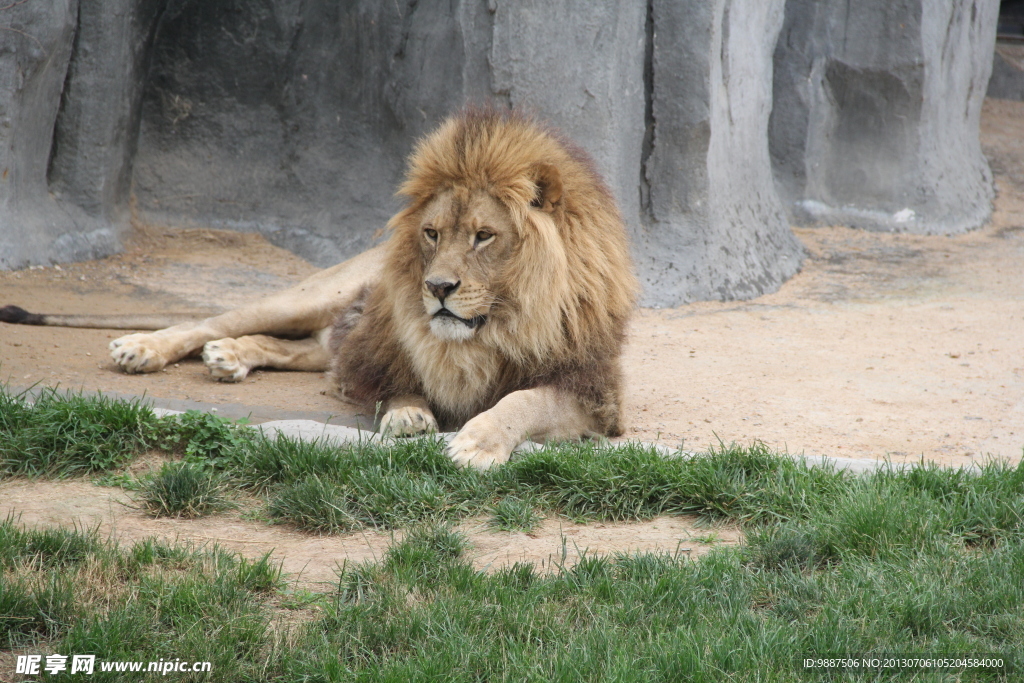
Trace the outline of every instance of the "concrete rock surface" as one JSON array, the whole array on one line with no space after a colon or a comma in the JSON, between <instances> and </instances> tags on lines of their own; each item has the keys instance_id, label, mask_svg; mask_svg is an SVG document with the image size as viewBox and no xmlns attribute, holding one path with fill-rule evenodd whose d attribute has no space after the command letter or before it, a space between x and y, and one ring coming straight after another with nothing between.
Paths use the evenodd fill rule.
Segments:
<instances>
[{"instance_id":1,"label":"concrete rock surface","mask_svg":"<svg viewBox=\"0 0 1024 683\"><path fill-rule=\"evenodd\" d=\"M852 5L836 0L569 0L558 4L529 0L346 0L57 0L16 3L0 11L0 207L0 268L99 256L117 250L133 196L143 221L255 231L323 267L364 250L399 205L392 196L414 141L459 107L476 103L525 110L561 129L592 155L618 201L632 238L646 305L668 306L699 299L747 299L773 290L799 269L803 255L787 221L829 221L876 229L952 233L978 226L990 212L991 179L977 142L978 112L988 76L998 4L997 0L872 0Z\"/></svg>"},{"instance_id":2,"label":"concrete rock surface","mask_svg":"<svg viewBox=\"0 0 1024 683\"><path fill-rule=\"evenodd\" d=\"M129 222L128 210L131 185L131 166L136 147L142 91L145 83L152 37L164 0L56 0L52 2L11 3L0 11L0 77L0 102L4 121L0 128L0 169L0 267L16 268L31 264L80 260L108 255L120 249L120 239Z\"/></svg>"},{"instance_id":3,"label":"concrete rock surface","mask_svg":"<svg viewBox=\"0 0 1024 683\"><path fill-rule=\"evenodd\" d=\"M78 9L78 0L54 0L47 3L16 3L5 8L0 15L0 102L0 268L11 269L38 262L51 256L65 260L88 257L94 235L78 233L76 224L48 193L47 170L52 144L53 132L74 40Z\"/></svg>"},{"instance_id":4,"label":"concrete rock surface","mask_svg":"<svg viewBox=\"0 0 1024 683\"><path fill-rule=\"evenodd\" d=\"M774 99L769 134L773 165L780 190L796 223L838 224L875 230L951 235L981 226L991 214L992 178L978 141L980 110L990 73L999 5L998 0L896 0L850 3L845 0L787 0L785 24L775 50Z\"/></svg>"},{"instance_id":5,"label":"concrete rock surface","mask_svg":"<svg viewBox=\"0 0 1024 683\"><path fill-rule=\"evenodd\" d=\"M1001 44L997 45L994 55L992 74L989 81L986 97L1024 101L1024 39L1020 42Z\"/></svg>"},{"instance_id":6,"label":"concrete rock surface","mask_svg":"<svg viewBox=\"0 0 1024 683\"><path fill-rule=\"evenodd\" d=\"M304 4L240 5L216 0L200 3L172 1L160 30L146 100L135 185L141 212L152 220L199 223L259 232L319 265L327 265L364 249L397 206L389 197L415 139L466 102L517 108L555 125L590 153L613 190L633 238L638 267L646 287L645 304L666 305L706 298L748 298L773 289L798 269L801 255L772 186L766 136L774 39L782 20L783 0L730 11L728 2L574 3L509 2ZM700 148L686 143L686 111L703 112L694 125L709 131Z\"/></svg>"},{"instance_id":7,"label":"concrete rock surface","mask_svg":"<svg viewBox=\"0 0 1024 683\"><path fill-rule=\"evenodd\" d=\"M53 147L48 176L51 192L64 203L77 207L91 219L119 226L125 226L131 188L131 174L140 121L142 95L156 23L163 6L163 0L80 0L77 33L68 71L64 84L60 109L53 135Z\"/></svg>"},{"instance_id":8,"label":"concrete rock surface","mask_svg":"<svg viewBox=\"0 0 1024 683\"><path fill-rule=\"evenodd\" d=\"M771 105L772 53L783 18L784 0L738 3L727 0L677 2L654 0L651 32L650 93L648 132L641 171L642 227L635 239L638 264L648 303L670 306L686 301L716 299L748 299L774 290L799 269L803 253L788 224L773 184L768 152L767 127Z\"/></svg>"}]
</instances>

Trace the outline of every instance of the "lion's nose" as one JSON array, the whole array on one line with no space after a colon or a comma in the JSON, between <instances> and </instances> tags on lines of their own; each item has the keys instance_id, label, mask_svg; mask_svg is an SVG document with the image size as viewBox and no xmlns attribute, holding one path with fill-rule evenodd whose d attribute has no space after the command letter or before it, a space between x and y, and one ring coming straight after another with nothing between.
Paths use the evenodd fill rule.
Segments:
<instances>
[{"instance_id":1,"label":"lion's nose","mask_svg":"<svg viewBox=\"0 0 1024 683\"><path fill-rule=\"evenodd\" d=\"M445 298L457 289L462 281L453 282L445 281L436 281L426 280L425 284L429 291L443 304Z\"/></svg>"}]
</instances>

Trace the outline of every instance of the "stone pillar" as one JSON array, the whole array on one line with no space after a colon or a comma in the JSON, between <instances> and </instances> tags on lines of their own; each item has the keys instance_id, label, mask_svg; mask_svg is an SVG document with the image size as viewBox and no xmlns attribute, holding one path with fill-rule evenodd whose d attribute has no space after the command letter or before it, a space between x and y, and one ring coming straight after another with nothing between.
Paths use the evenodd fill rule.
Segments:
<instances>
[{"instance_id":1,"label":"stone pillar","mask_svg":"<svg viewBox=\"0 0 1024 683\"><path fill-rule=\"evenodd\" d=\"M0 268L101 257L119 250L121 233L127 225L132 161L135 152L142 94L152 36L165 0L57 0L11 4L0 13L0 117L0 177Z\"/></svg>"},{"instance_id":2,"label":"stone pillar","mask_svg":"<svg viewBox=\"0 0 1024 683\"><path fill-rule=\"evenodd\" d=\"M653 0L648 85L651 92L640 184L644 222L633 240L647 304L671 306L694 300L749 298L772 291L799 269L804 252L789 227L773 184L767 144L767 125L771 107L772 53L783 18L783 0Z\"/></svg>"},{"instance_id":3,"label":"stone pillar","mask_svg":"<svg viewBox=\"0 0 1024 683\"><path fill-rule=\"evenodd\" d=\"M978 136L981 105L990 73L999 0L891 0L851 3L846 0L787 0L785 22L774 56L775 91L769 134L775 177L794 221L804 224L838 224L875 230L951 235L981 226L991 213L992 177L981 150Z\"/></svg>"},{"instance_id":4,"label":"stone pillar","mask_svg":"<svg viewBox=\"0 0 1024 683\"><path fill-rule=\"evenodd\" d=\"M496 2L490 63L493 70L491 86L494 95L518 110L536 113L541 119L555 125L591 155L616 198L625 221L635 233L639 227L639 193L640 161L645 127L644 120L645 102L644 69L647 11L644 3L615 0L578 0L554 3L543 0L523 0L515 2Z\"/></svg>"},{"instance_id":5,"label":"stone pillar","mask_svg":"<svg viewBox=\"0 0 1024 683\"><path fill-rule=\"evenodd\" d=\"M141 97L149 63L150 50L158 19L166 0L80 0L78 29L56 128L49 177L51 190L62 203L80 209L84 221L93 220L116 229L127 224L132 162L136 149L141 111Z\"/></svg>"},{"instance_id":6,"label":"stone pillar","mask_svg":"<svg viewBox=\"0 0 1024 683\"><path fill-rule=\"evenodd\" d=\"M78 7L78 0L52 0L44 3L8 3L0 13L0 161L0 268L9 269L33 264L74 258L88 252L88 246L75 239L72 222L50 196L47 181L47 168L54 128L73 44Z\"/></svg>"}]
</instances>

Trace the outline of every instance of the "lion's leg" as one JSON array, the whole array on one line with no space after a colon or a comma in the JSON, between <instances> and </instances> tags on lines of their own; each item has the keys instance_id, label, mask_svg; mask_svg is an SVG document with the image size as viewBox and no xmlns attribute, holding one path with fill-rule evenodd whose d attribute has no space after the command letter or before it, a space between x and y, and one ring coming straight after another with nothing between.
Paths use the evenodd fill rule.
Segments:
<instances>
[{"instance_id":1,"label":"lion's leg","mask_svg":"<svg viewBox=\"0 0 1024 683\"><path fill-rule=\"evenodd\" d=\"M435 418L425 399L418 396L407 395L391 399L386 406L386 411L381 420L380 433L395 436L410 436L438 430L438 426Z\"/></svg>"},{"instance_id":2,"label":"lion's leg","mask_svg":"<svg viewBox=\"0 0 1024 683\"><path fill-rule=\"evenodd\" d=\"M596 421L575 396L552 386L511 392L490 409L469 420L448 445L447 453L457 465L484 469L506 462L517 445L528 439L573 439L597 434Z\"/></svg>"},{"instance_id":3,"label":"lion's leg","mask_svg":"<svg viewBox=\"0 0 1024 683\"><path fill-rule=\"evenodd\" d=\"M264 335L243 336L236 339L228 338L207 342L203 348L202 357L212 376L220 381L241 382L253 368L260 367L269 367L286 370L301 371L325 371L329 364L330 356L327 346L330 328L325 328L310 337L296 340L281 339Z\"/></svg>"},{"instance_id":4,"label":"lion's leg","mask_svg":"<svg viewBox=\"0 0 1024 683\"><path fill-rule=\"evenodd\" d=\"M336 315L353 301L365 287L373 285L378 279L383 258L383 246L378 246L336 266L316 273L296 286L255 302L202 321L185 323L151 333L128 334L110 343L111 358L127 373L156 372L168 364L198 352L207 342L250 335L263 334L290 336L310 335L331 325Z\"/></svg>"}]
</instances>

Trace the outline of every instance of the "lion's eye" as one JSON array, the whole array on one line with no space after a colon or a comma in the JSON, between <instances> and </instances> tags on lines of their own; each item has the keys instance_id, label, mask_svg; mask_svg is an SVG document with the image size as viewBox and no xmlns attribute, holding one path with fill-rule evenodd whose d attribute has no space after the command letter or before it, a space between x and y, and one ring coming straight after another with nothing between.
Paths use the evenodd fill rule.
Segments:
<instances>
[{"instance_id":1,"label":"lion's eye","mask_svg":"<svg viewBox=\"0 0 1024 683\"><path fill-rule=\"evenodd\" d=\"M483 230L476 232L476 243L479 244L487 241L494 237L493 233Z\"/></svg>"},{"instance_id":2,"label":"lion's eye","mask_svg":"<svg viewBox=\"0 0 1024 683\"><path fill-rule=\"evenodd\" d=\"M430 241L436 241L439 233L435 230L427 227L424 231L425 234Z\"/></svg>"}]
</instances>

